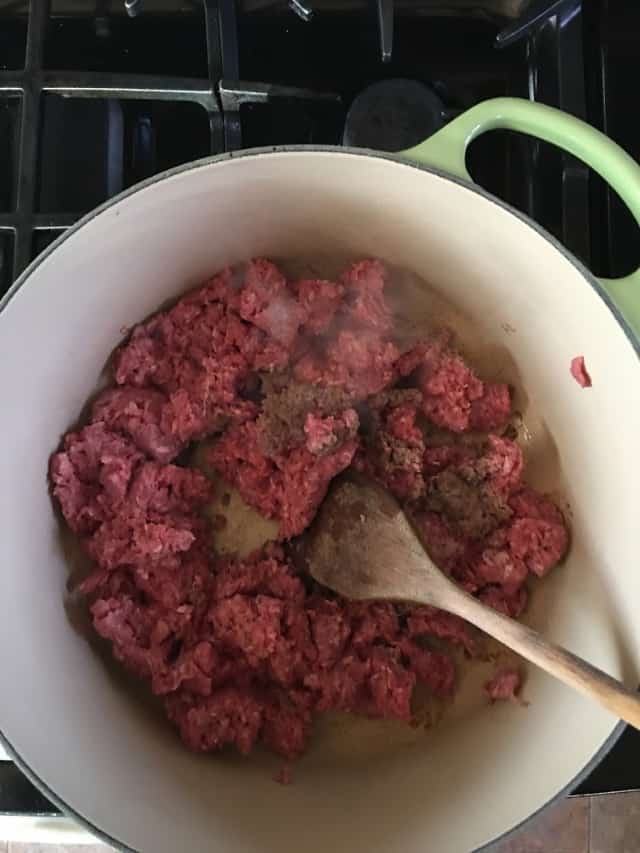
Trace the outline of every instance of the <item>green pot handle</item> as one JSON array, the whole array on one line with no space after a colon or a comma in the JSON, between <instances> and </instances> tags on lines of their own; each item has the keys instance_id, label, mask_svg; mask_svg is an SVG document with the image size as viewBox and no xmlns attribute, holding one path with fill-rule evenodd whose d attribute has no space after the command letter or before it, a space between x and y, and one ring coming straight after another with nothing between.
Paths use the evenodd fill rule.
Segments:
<instances>
[{"instance_id":1,"label":"green pot handle","mask_svg":"<svg viewBox=\"0 0 640 853\"><path fill-rule=\"evenodd\" d=\"M472 183L466 167L466 152L470 143L484 132L495 129L507 129L524 133L554 144L583 161L600 175L617 193L628 207L636 221L640 226L640 167L624 150L598 130L570 115L548 106L518 98L496 98L478 104L452 121L426 141L402 153L406 158L435 167ZM640 338L640 269L625 278L599 280L635 334Z\"/></svg>"}]
</instances>

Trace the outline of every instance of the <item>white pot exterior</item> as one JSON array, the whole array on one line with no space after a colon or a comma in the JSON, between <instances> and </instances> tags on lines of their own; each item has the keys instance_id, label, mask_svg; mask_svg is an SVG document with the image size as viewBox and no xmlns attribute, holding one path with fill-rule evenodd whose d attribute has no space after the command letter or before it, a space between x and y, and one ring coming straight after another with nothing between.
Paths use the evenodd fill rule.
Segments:
<instances>
[{"instance_id":1,"label":"white pot exterior","mask_svg":"<svg viewBox=\"0 0 640 853\"><path fill-rule=\"evenodd\" d=\"M0 316L0 389L2 404L2 441L0 619L0 731L28 768L64 803L120 845L151 853L218 851L233 853L325 853L329 850L376 853L467 853L515 826L568 785L604 744L618 724L612 716L540 673L531 671L526 689L530 707L480 707L406 746L348 757L314 748L297 769L291 787L275 785L265 761L190 755L167 725L150 716L118 684L67 619L64 603L68 571L46 482L48 458L81 409L122 330L221 267L257 255L293 257L324 252L378 257L419 273L474 318L480 331L511 351L522 384L553 436L571 504L573 541L569 560L545 581L543 624L548 636L636 687L640 670L640 536L637 525L639 503L640 363L631 341L582 271L544 235L481 193L439 175L387 158L347 152L310 150L266 153L214 160L151 183L89 219L33 267ZM570 360L584 354L594 387L584 390L569 376Z\"/></svg>"}]
</instances>

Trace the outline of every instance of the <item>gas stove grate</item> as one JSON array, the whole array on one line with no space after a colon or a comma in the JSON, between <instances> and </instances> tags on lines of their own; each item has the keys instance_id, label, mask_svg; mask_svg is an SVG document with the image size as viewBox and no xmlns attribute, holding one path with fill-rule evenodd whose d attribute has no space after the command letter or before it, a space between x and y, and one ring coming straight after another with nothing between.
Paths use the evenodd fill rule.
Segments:
<instances>
[{"instance_id":1,"label":"gas stove grate","mask_svg":"<svg viewBox=\"0 0 640 853\"><path fill-rule=\"evenodd\" d=\"M2 256L0 287L2 293L40 250L92 207L140 179L163 169L152 163L146 170L130 169L129 181L118 176L118 158L110 148L104 168L104 187L92 194L78 180L82 209L61 207L59 201L74 194L67 174L56 175L62 154L55 132L75 121L85 129L90 122L102 134L123 118L121 114L127 103L134 105L146 102L158 110L161 104L192 106L205 121L198 119L199 146L195 150L198 157L238 148L242 145L239 117L240 105L268 103L277 98L326 101L339 100L339 96L292 86L238 81L236 0L203 3L202 22L206 38L207 76L201 78L78 70L47 70L44 62L51 7L49 0L32 0L28 13L23 68L0 71L0 135L5 135L8 163L0 182L0 252ZM70 174L83 154L71 151L65 165ZM47 171L45 137L57 151ZM192 159L190 148L165 166ZM73 99L81 105L75 110L66 109L64 101ZM106 120L100 114L105 105L115 114ZM138 131L140 144L144 146L144 121ZM195 113L184 112L193 122ZM90 100L101 109L91 109ZM47 123L54 129L47 135ZM87 163L88 170L96 165Z\"/></svg>"}]
</instances>

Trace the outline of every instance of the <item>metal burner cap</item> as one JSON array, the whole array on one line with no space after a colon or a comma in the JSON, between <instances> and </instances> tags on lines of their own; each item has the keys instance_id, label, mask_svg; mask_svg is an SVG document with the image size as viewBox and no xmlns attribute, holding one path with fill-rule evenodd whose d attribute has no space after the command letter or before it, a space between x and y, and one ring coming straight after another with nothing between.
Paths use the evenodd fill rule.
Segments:
<instances>
[{"instance_id":1,"label":"metal burner cap","mask_svg":"<svg viewBox=\"0 0 640 853\"><path fill-rule=\"evenodd\" d=\"M431 135L444 124L444 107L438 95L425 84L410 79L389 79L369 85L354 99L347 115L343 133L343 145L395 152L414 146Z\"/></svg>"}]
</instances>

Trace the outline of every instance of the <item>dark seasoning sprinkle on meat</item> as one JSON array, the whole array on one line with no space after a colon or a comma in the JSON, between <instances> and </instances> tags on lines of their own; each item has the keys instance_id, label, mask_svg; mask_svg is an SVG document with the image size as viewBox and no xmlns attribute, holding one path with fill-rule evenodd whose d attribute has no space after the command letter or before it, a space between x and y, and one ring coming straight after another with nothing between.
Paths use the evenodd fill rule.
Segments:
<instances>
[{"instance_id":1,"label":"dark seasoning sprinkle on meat","mask_svg":"<svg viewBox=\"0 0 640 853\"><path fill-rule=\"evenodd\" d=\"M209 752L229 745L246 755L259 742L288 760L304 752L315 716L329 709L411 722L413 690L421 683L438 698L454 695L457 673L450 650L456 646L472 657L478 650L473 632L461 619L433 608L345 601L301 577L288 555L292 542L311 523L333 477L350 466L369 472L397 496L411 515L435 561L466 590L508 616L519 617L527 605L527 578L544 576L565 555L569 531L554 501L526 486L521 449L504 431L512 409L507 385L482 381L454 348L449 334L436 335L401 353L395 341L393 317L384 297L385 269L378 260L364 260L349 267L338 281L290 281L269 261L257 258L239 273L225 270L166 310L134 328L113 359L113 385L94 402L88 424L67 436L49 465L53 491L66 521L96 565L79 589L87 598L95 631L111 644L114 657L164 699L165 711L190 749ZM244 501L278 524L278 538L246 559L214 555L216 531L201 512L211 498L211 482L199 471L174 462L188 444L214 436L209 462ZM521 688L518 672L499 672L485 688L490 699L510 698ZM484 443L465 441L469 431L485 433ZM430 430L440 436L437 444L429 443Z\"/></svg>"}]
</instances>

